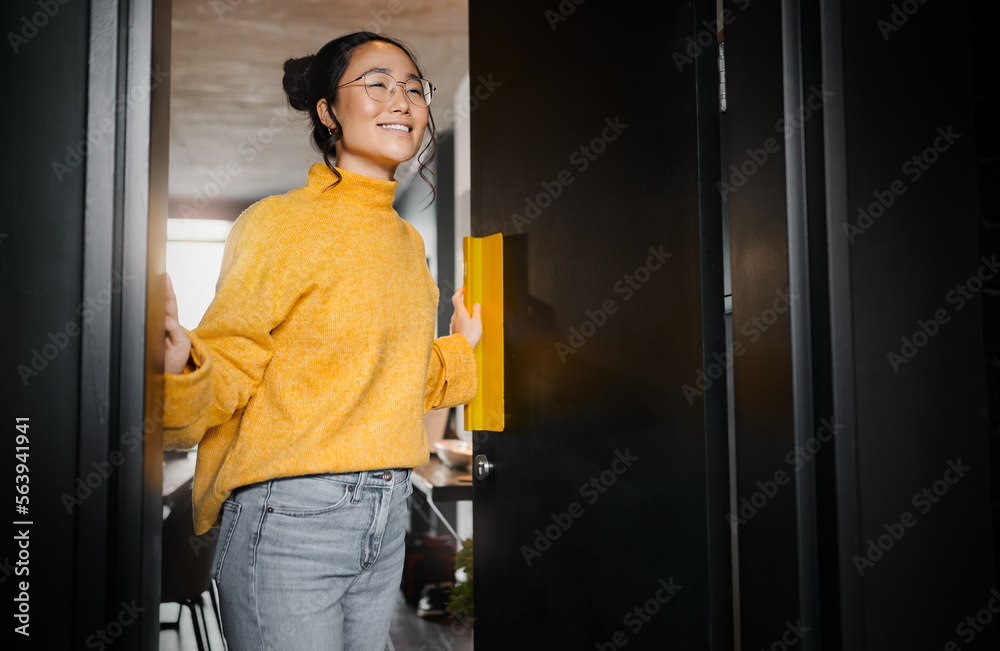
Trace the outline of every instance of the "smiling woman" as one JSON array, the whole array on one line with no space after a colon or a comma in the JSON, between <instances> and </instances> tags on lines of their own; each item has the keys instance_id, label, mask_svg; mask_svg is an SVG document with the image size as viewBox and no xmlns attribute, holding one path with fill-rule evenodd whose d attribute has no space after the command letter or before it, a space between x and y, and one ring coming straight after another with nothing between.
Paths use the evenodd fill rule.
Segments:
<instances>
[{"instance_id":1,"label":"smiling woman","mask_svg":"<svg viewBox=\"0 0 1000 651\"><path fill-rule=\"evenodd\" d=\"M427 165L435 157L437 146L436 131L429 107L433 94L433 85L424 79L411 54L403 45L391 39L366 32L362 32L331 41L315 55L285 61L283 83L291 108L308 112L313 125L313 138L339 182L340 176L331 161L332 153L339 166L377 178L392 180L397 166L416 155L427 131L429 139L418 159L421 177L435 190L429 178ZM401 85L406 92L396 93Z\"/></svg>"},{"instance_id":2,"label":"smiling woman","mask_svg":"<svg viewBox=\"0 0 1000 651\"><path fill-rule=\"evenodd\" d=\"M165 356L164 446L170 448L199 447L193 494L196 534L221 526L212 575L217 582L225 636L230 648L253 651L288 649L381 651L385 646L404 560L404 524L412 469L428 462L428 446L421 418L428 410L468 403L478 387L474 349L483 335L478 304L469 315L460 289L453 295L452 335L433 339L439 293L427 265L421 236L393 210L396 167L421 153L421 177L437 146L429 105L434 90L405 48L391 39L362 31L333 40L314 55L285 61L283 84L291 106L310 115L313 139L325 160L310 166L306 186L253 203L235 222L227 239L215 296L196 330L187 330L178 324L176 301L168 278Z\"/></svg>"}]
</instances>

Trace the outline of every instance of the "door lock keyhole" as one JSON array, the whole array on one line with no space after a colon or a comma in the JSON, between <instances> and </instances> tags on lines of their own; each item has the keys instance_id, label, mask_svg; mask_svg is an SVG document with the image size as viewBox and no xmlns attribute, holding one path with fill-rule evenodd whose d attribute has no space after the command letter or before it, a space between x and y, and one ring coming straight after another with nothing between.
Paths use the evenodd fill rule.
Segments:
<instances>
[{"instance_id":1,"label":"door lock keyhole","mask_svg":"<svg viewBox=\"0 0 1000 651\"><path fill-rule=\"evenodd\" d=\"M474 462L474 471L477 480L482 481L486 479L492 470L493 465L485 455L480 454L475 457Z\"/></svg>"}]
</instances>

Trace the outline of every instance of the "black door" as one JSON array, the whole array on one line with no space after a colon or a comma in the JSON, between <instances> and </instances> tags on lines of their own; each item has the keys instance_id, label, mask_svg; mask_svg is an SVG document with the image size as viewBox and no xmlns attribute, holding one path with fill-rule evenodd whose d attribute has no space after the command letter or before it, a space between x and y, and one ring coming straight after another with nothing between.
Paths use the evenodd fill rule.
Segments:
<instances>
[{"instance_id":1,"label":"black door","mask_svg":"<svg viewBox=\"0 0 1000 651\"><path fill-rule=\"evenodd\" d=\"M698 44L690 2L536 4L525 0L508 3L474 2L470 6L471 79L491 79L498 89L472 113L472 235L505 234L506 428L502 433L477 432L474 448L494 465L489 476L475 484L476 644L479 649L662 649L665 640L682 649L709 648L710 630L731 639L726 511L711 500L726 500L725 461L709 464L706 454L725 454L724 417L706 431L703 339L723 335L719 201L708 199L704 226L699 209L699 160L718 171L718 86L707 86L699 103L697 76L717 67L714 33ZM699 133L716 143L699 159ZM724 389L725 379L707 382L711 396ZM703 305L703 279L707 274L712 297Z\"/></svg>"}]
</instances>

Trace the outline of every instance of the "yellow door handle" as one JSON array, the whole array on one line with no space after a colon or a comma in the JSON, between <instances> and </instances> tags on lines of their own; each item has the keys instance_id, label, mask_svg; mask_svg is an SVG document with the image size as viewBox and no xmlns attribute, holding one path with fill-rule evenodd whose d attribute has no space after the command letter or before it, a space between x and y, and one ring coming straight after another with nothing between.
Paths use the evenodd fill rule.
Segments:
<instances>
[{"instance_id":1,"label":"yellow door handle","mask_svg":"<svg viewBox=\"0 0 1000 651\"><path fill-rule=\"evenodd\" d=\"M475 351L478 373L478 389L476 397L465 408L465 430L503 431L504 426L504 392L503 275L503 238L501 233L484 237L463 237L464 269L464 302L470 313L474 304L480 303L483 334Z\"/></svg>"}]
</instances>

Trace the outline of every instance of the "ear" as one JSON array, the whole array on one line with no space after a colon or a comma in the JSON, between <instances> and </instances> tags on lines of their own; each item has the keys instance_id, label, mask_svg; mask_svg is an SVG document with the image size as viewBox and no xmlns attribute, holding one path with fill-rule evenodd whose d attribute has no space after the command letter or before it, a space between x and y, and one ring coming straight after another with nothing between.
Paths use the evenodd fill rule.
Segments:
<instances>
[{"instance_id":1,"label":"ear","mask_svg":"<svg viewBox=\"0 0 1000 651\"><path fill-rule=\"evenodd\" d=\"M317 102L316 109L320 120L326 127L333 127L336 123L332 117L332 112L326 99L322 98Z\"/></svg>"}]
</instances>

